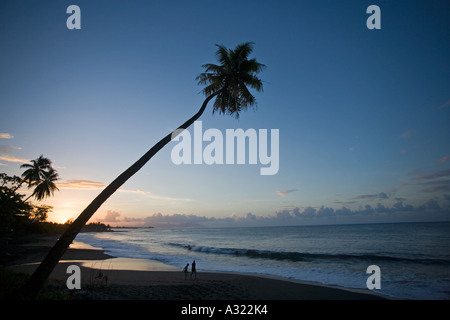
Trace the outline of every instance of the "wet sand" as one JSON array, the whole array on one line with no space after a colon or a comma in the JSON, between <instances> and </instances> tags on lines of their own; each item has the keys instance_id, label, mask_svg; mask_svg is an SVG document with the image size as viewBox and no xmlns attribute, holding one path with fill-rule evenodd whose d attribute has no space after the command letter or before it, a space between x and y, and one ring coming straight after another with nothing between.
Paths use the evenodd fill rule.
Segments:
<instances>
[{"instance_id":1,"label":"wet sand","mask_svg":"<svg viewBox=\"0 0 450 320\"><path fill-rule=\"evenodd\" d=\"M79 298L105 300L277 300L375 300L385 298L368 290L353 290L315 284L276 277L237 273L214 272L197 270L197 279L191 279L189 274L186 280L182 270L156 261L141 259L128 259L112 257L99 248L94 248L82 243L75 242L67 251L51 275L50 279L59 280L63 284L61 290L68 290L64 285L70 274L67 273L67 267L72 264L80 265L81 277L81 290L77 290L75 296ZM13 270L23 272L32 273L56 239L55 237L42 237L36 242L14 245L16 257L5 264L5 258L2 264Z\"/></svg>"}]
</instances>

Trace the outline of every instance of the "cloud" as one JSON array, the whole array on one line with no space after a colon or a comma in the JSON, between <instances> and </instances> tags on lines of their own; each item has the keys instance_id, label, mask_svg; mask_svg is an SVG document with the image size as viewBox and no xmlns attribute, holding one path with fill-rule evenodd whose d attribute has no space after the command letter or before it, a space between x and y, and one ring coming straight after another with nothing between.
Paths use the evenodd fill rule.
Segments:
<instances>
[{"instance_id":1,"label":"cloud","mask_svg":"<svg viewBox=\"0 0 450 320\"><path fill-rule=\"evenodd\" d=\"M211 224L219 220L215 218L210 218L203 216L192 215L178 214L163 214L158 212L143 218L130 218L126 217L120 221L120 224L125 225L137 225L159 227L198 227L207 226L209 222ZM233 218L229 218L228 221L233 221Z\"/></svg>"},{"instance_id":2,"label":"cloud","mask_svg":"<svg viewBox=\"0 0 450 320\"><path fill-rule=\"evenodd\" d=\"M87 180L69 180L66 182L62 182L56 184L59 189L82 190L95 190L104 189L107 185L104 183L95 181ZM141 195L154 200L160 200L172 202L177 201L186 202L190 202L195 200L186 198L178 198L174 197L164 196L157 195L147 191L139 190L141 189L134 190L124 189L120 188L116 191L124 193L132 193Z\"/></svg>"},{"instance_id":3,"label":"cloud","mask_svg":"<svg viewBox=\"0 0 450 320\"><path fill-rule=\"evenodd\" d=\"M445 102L445 103L438 107L438 109L443 109L450 106L450 98L449 100Z\"/></svg>"},{"instance_id":4,"label":"cloud","mask_svg":"<svg viewBox=\"0 0 450 320\"><path fill-rule=\"evenodd\" d=\"M427 180L439 178L446 177L450 177L450 169L446 169L448 170L442 170L428 174L422 175L416 177L415 180Z\"/></svg>"},{"instance_id":5,"label":"cloud","mask_svg":"<svg viewBox=\"0 0 450 320\"><path fill-rule=\"evenodd\" d=\"M106 187L106 184L100 182L85 180L68 180L70 181L59 183L57 183L57 187L60 189L66 189L85 190L93 190L102 189Z\"/></svg>"},{"instance_id":6,"label":"cloud","mask_svg":"<svg viewBox=\"0 0 450 320\"><path fill-rule=\"evenodd\" d=\"M0 133L0 139L11 139L14 137L8 133Z\"/></svg>"},{"instance_id":7,"label":"cloud","mask_svg":"<svg viewBox=\"0 0 450 320\"><path fill-rule=\"evenodd\" d=\"M22 158L15 157L13 156L0 156L0 160L1 160L9 162L27 163L29 162L29 160Z\"/></svg>"},{"instance_id":8,"label":"cloud","mask_svg":"<svg viewBox=\"0 0 450 320\"><path fill-rule=\"evenodd\" d=\"M422 186L426 186L426 188L419 191L424 192L450 192L450 178L449 180L431 181L417 184L415 185Z\"/></svg>"},{"instance_id":9,"label":"cloud","mask_svg":"<svg viewBox=\"0 0 450 320\"><path fill-rule=\"evenodd\" d=\"M173 201L190 202L195 200L188 198L178 198L174 197L157 195L151 192L138 189L134 190L126 189L119 188L118 191L121 192L139 194L148 198L155 200L159 200L173 202Z\"/></svg>"},{"instance_id":10,"label":"cloud","mask_svg":"<svg viewBox=\"0 0 450 320\"><path fill-rule=\"evenodd\" d=\"M0 145L0 154L3 155L10 155L16 150L20 150L23 148L9 145Z\"/></svg>"},{"instance_id":11,"label":"cloud","mask_svg":"<svg viewBox=\"0 0 450 320\"><path fill-rule=\"evenodd\" d=\"M173 202L174 201L187 202L191 202L195 200L188 198L181 198L166 196L157 195L151 192L141 190L137 189L137 190L118 189L119 192L123 192L140 194L154 200L160 200Z\"/></svg>"},{"instance_id":12,"label":"cloud","mask_svg":"<svg viewBox=\"0 0 450 320\"><path fill-rule=\"evenodd\" d=\"M293 225L342 223L347 223L375 221L414 221L418 219L424 220L434 218L450 220L450 195L446 195L442 205L435 199L430 199L419 205L415 206L398 201L391 206L386 206L379 203L373 206L369 205L353 209L343 206L339 208L333 208L322 206L316 208L309 206L303 208L297 207L282 208L266 215L256 215L250 212L242 216L236 213L232 213L229 217L221 218L182 214L164 214L159 212L140 218L121 217L120 213L112 210L108 211L104 219L98 221L111 223L117 226L142 226L165 227L232 227L255 226L280 226Z\"/></svg>"},{"instance_id":13,"label":"cloud","mask_svg":"<svg viewBox=\"0 0 450 320\"><path fill-rule=\"evenodd\" d=\"M288 190L276 191L277 194L281 196L285 196L290 193L297 191L297 189L290 189Z\"/></svg>"},{"instance_id":14,"label":"cloud","mask_svg":"<svg viewBox=\"0 0 450 320\"><path fill-rule=\"evenodd\" d=\"M377 194L373 194L359 195L352 198L353 199L367 199L371 200L380 199L388 199L389 197L386 193L382 192Z\"/></svg>"},{"instance_id":15,"label":"cloud","mask_svg":"<svg viewBox=\"0 0 450 320\"><path fill-rule=\"evenodd\" d=\"M444 163L450 160L450 156L448 155L446 156L445 156L438 160L439 163Z\"/></svg>"},{"instance_id":16,"label":"cloud","mask_svg":"<svg viewBox=\"0 0 450 320\"><path fill-rule=\"evenodd\" d=\"M30 161L27 159L19 158L13 155L14 151L16 150L20 150L23 148L14 146L6 145L0 145L0 160L11 162L27 163Z\"/></svg>"},{"instance_id":17,"label":"cloud","mask_svg":"<svg viewBox=\"0 0 450 320\"><path fill-rule=\"evenodd\" d=\"M405 131L402 135L401 133L400 137L401 139L405 139L409 138L413 136L413 132L410 130Z\"/></svg>"},{"instance_id":18,"label":"cloud","mask_svg":"<svg viewBox=\"0 0 450 320\"><path fill-rule=\"evenodd\" d=\"M348 218L357 217L361 218L368 217L372 218L381 217L395 217L399 215L407 217L422 215L423 217L435 213L442 214L450 219L450 196L445 195L446 204L439 204L437 200L433 199L429 199L421 205L415 206L406 204L402 201L398 201L391 206L386 206L379 203L374 206L368 205L355 209L351 209L344 206L335 209L323 206L316 208L308 206L302 209L297 207L281 209L266 217L264 219L274 224L281 224L285 221L289 225L293 223L301 224L307 221L330 221L329 218Z\"/></svg>"},{"instance_id":19,"label":"cloud","mask_svg":"<svg viewBox=\"0 0 450 320\"><path fill-rule=\"evenodd\" d=\"M15 156L14 155L15 150L20 150L23 148L9 145L0 145L0 160L11 162L27 163L30 161L27 159L19 158ZM14 137L8 133L0 133L0 139L11 139ZM6 164L1 164L4 165Z\"/></svg>"},{"instance_id":20,"label":"cloud","mask_svg":"<svg viewBox=\"0 0 450 320\"><path fill-rule=\"evenodd\" d=\"M357 201L347 201L337 200L338 199L334 200L333 199L332 203L337 205L344 206L349 206L355 204L353 203L357 203Z\"/></svg>"},{"instance_id":21,"label":"cloud","mask_svg":"<svg viewBox=\"0 0 450 320\"><path fill-rule=\"evenodd\" d=\"M100 221L105 222L111 223L117 222L121 221L117 218L119 218L121 214L118 212L112 210L108 210L106 216L105 214L105 218Z\"/></svg>"},{"instance_id":22,"label":"cloud","mask_svg":"<svg viewBox=\"0 0 450 320\"><path fill-rule=\"evenodd\" d=\"M409 186L425 187L419 191L424 193L431 192L450 192L450 168L445 170L441 170L429 173L424 173L417 171L412 174L416 176L412 179L415 181L419 181L421 182L416 182L401 184L402 187Z\"/></svg>"}]
</instances>

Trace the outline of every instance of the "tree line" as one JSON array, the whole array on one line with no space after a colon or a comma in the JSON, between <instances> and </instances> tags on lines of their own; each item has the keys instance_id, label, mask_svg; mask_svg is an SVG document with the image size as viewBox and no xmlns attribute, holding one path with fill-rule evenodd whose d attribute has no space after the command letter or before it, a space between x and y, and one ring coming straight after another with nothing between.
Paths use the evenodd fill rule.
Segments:
<instances>
[{"instance_id":1,"label":"tree line","mask_svg":"<svg viewBox=\"0 0 450 320\"><path fill-rule=\"evenodd\" d=\"M58 179L58 174L52 166L51 161L41 155L36 159L24 164L19 167L25 170L21 176L11 176L4 173L0 173L0 235L23 234L62 234L72 222L70 220L63 224L46 221L49 213L53 210L52 206L39 203L34 203L30 200L33 198L39 202L46 198L54 195L54 192L58 190L56 183ZM111 231L111 227L102 223L89 223L81 230L85 232L90 231L94 232ZM28 189L33 189L32 193L27 196L21 189L25 184Z\"/></svg>"}]
</instances>

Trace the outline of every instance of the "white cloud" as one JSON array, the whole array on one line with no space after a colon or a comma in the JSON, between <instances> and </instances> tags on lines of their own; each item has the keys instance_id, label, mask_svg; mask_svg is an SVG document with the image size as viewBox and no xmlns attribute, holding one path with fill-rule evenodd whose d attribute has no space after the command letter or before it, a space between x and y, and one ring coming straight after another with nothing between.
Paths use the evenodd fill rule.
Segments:
<instances>
[{"instance_id":1,"label":"white cloud","mask_svg":"<svg viewBox=\"0 0 450 320\"><path fill-rule=\"evenodd\" d=\"M119 218L121 214L118 212L112 210L108 210L106 215L104 219L100 220L103 222L107 222L111 223L113 222L117 222L121 221L117 218Z\"/></svg>"},{"instance_id":2,"label":"white cloud","mask_svg":"<svg viewBox=\"0 0 450 320\"><path fill-rule=\"evenodd\" d=\"M12 139L13 137L11 134L7 133L0 133L0 139Z\"/></svg>"}]
</instances>

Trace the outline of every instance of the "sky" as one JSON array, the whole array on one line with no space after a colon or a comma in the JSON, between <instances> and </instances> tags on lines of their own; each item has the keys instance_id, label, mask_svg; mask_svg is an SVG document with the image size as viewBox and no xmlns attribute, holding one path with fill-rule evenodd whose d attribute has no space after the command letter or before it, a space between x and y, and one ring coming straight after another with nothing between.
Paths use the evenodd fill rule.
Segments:
<instances>
[{"instance_id":1,"label":"sky","mask_svg":"<svg viewBox=\"0 0 450 320\"><path fill-rule=\"evenodd\" d=\"M51 160L60 177L56 194L42 202L55 207L48 220L62 222L76 218L101 190L156 143L198 111L204 99L196 79L204 63L216 63L216 43L230 48L247 41L255 43L252 56L267 67L260 75L265 92L255 93L258 107L241 113L239 119L212 112L212 102L201 118L203 131L216 128L224 137L227 129L279 130L279 171L273 175L260 175L261 164L175 164L170 154L178 142L172 141L100 207L90 220L124 226L260 226L450 220L450 5L448 1L383 1L379 0L317 1L169 1L82 1L3 1L0 6L0 171L12 175L21 175L20 165L43 154ZM80 29L68 29L67 22L73 15L65 11L73 3L80 8ZM378 19L381 29L369 29L366 21L372 17ZM377 18L365 11L373 4L381 8ZM33 191L22 188L24 195Z\"/></svg>"}]
</instances>

